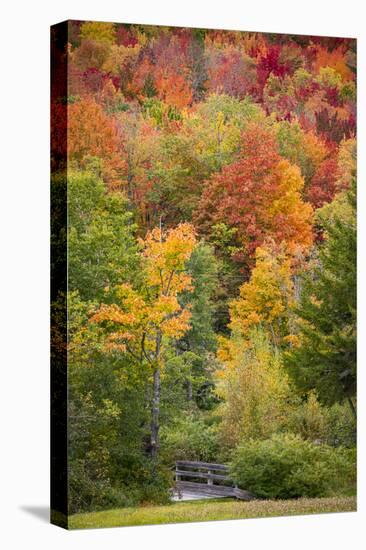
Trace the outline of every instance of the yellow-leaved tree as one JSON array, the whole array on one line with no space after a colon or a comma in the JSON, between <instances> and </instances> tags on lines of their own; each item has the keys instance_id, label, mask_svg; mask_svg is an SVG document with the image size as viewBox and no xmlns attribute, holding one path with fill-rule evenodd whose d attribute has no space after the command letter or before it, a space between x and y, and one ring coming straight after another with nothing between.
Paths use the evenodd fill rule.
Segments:
<instances>
[{"instance_id":1,"label":"yellow-leaved tree","mask_svg":"<svg viewBox=\"0 0 366 550\"><path fill-rule=\"evenodd\" d=\"M230 338L220 337L218 355L222 367L217 372L217 391L224 401L221 407L223 420L221 434L224 446L231 447L237 445L240 441L251 438L265 438L282 429L285 424L291 398L291 390L287 375L282 364L281 349L287 343L295 338L291 329L292 312L295 300L293 277L294 267L298 262L298 258L294 258L285 245L277 245L271 240L267 240L262 246L257 248L255 256L256 262L249 281L240 286L240 296L230 303Z\"/></svg>"},{"instance_id":2,"label":"yellow-leaved tree","mask_svg":"<svg viewBox=\"0 0 366 550\"><path fill-rule=\"evenodd\" d=\"M184 270L197 242L193 226L187 223L182 223L164 233L161 228L155 228L149 232L144 240L140 240L143 277L143 283L136 289L130 284L123 284L114 289L115 303L102 305L92 317L91 322L101 324L105 329L104 349L108 352L113 351L129 354L139 365L148 364L151 369L152 390L151 411L150 451L152 458L156 459L158 450L161 381L161 372L164 367L164 353L171 340L182 337L190 327L190 305L181 306L178 300L179 294L191 288L191 278Z\"/></svg>"},{"instance_id":3,"label":"yellow-leaved tree","mask_svg":"<svg viewBox=\"0 0 366 550\"><path fill-rule=\"evenodd\" d=\"M222 415L221 438L224 448L230 448L249 438L265 439L285 426L291 400L291 392L288 378L282 363L280 351L274 347L266 333L261 328L257 327L251 329L246 340L241 334L233 334L230 339L222 339L218 355L222 368L216 372L216 392L224 399L220 406Z\"/></svg>"},{"instance_id":4,"label":"yellow-leaved tree","mask_svg":"<svg viewBox=\"0 0 366 550\"><path fill-rule=\"evenodd\" d=\"M294 258L287 253L283 246L276 246L272 240L256 249L256 263L249 281L244 283L240 288L240 296L230 303L230 313L231 321L229 325L232 331L248 338L252 328L261 327L269 336L274 346L280 346L284 341L291 340L290 328L291 312L294 305L294 288L292 268Z\"/></svg>"}]
</instances>

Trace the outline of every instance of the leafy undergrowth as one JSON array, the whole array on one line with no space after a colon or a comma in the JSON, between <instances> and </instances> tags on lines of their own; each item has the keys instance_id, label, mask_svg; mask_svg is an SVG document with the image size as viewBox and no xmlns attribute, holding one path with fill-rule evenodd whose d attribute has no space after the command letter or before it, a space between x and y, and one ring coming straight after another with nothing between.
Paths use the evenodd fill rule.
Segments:
<instances>
[{"instance_id":1,"label":"leafy undergrowth","mask_svg":"<svg viewBox=\"0 0 366 550\"><path fill-rule=\"evenodd\" d=\"M330 498L304 498L296 500L259 500L248 502L234 501L226 499L197 501L177 503L165 506L153 506L134 508L124 508L92 513L76 514L69 518L69 528L74 529L145 525L154 524L207 521L281 516L356 511L356 497L334 497Z\"/></svg>"}]
</instances>

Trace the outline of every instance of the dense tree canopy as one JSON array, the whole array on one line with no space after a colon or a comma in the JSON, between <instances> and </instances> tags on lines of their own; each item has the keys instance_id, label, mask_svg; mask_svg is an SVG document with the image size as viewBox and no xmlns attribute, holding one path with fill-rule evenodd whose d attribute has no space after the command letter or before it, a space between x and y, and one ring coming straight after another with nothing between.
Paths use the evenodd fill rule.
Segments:
<instances>
[{"instance_id":1,"label":"dense tree canopy","mask_svg":"<svg viewBox=\"0 0 366 550\"><path fill-rule=\"evenodd\" d=\"M356 412L356 248L355 180L356 172L356 42L349 39L74 21L68 23L68 47L57 55L68 58L68 93L53 82L52 169L56 223L62 215L59 207L67 193L68 311L70 494L72 512L168 500L172 465L178 458L227 462L248 452L255 464L257 451L281 449L282 456L322 455L315 445L355 446L355 421L346 405ZM65 243L66 235L53 224L52 240L58 251ZM307 465L307 472L313 488L316 475Z\"/></svg>"}]
</instances>

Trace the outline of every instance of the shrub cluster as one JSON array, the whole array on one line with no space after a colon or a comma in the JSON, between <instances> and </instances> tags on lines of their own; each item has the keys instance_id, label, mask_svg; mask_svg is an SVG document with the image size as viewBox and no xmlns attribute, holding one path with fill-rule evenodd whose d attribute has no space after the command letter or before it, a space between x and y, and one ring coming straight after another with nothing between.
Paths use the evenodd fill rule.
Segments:
<instances>
[{"instance_id":1,"label":"shrub cluster","mask_svg":"<svg viewBox=\"0 0 366 550\"><path fill-rule=\"evenodd\" d=\"M218 428L216 422L210 425L201 419L196 419L188 415L185 419L181 419L170 427L162 427L161 432L161 438L162 452L164 460L167 464L173 463L177 460L195 460L209 462L214 462L218 460L219 455Z\"/></svg>"},{"instance_id":2,"label":"shrub cluster","mask_svg":"<svg viewBox=\"0 0 366 550\"><path fill-rule=\"evenodd\" d=\"M338 489L339 480L353 482L355 475L355 453L351 450L345 449L341 447L333 448L327 445L318 445L291 434L277 434L266 440L250 440L236 449L230 466L231 476L238 486L251 492L258 497L265 498L279 498L284 499L302 497L315 497L326 496Z\"/></svg>"}]
</instances>

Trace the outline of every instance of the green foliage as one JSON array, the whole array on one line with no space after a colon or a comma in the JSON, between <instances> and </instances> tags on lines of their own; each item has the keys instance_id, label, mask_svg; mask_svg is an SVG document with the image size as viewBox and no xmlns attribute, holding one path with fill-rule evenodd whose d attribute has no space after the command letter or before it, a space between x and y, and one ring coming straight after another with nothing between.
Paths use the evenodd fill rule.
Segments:
<instances>
[{"instance_id":1,"label":"green foliage","mask_svg":"<svg viewBox=\"0 0 366 550\"><path fill-rule=\"evenodd\" d=\"M69 454L71 474L69 492L72 505L79 510L102 508L116 505L120 493L119 505L128 505L132 501L123 495L134 495L126 487L134 488L135 493L139 486L139 481L148 477L148 469L144 443L148 430L148 416L144 399L147 377L146 370L139 368L126 356L111 355L106 358L102 352L100 344L100 335L96 327L91 327L88 321L90 308L94 306L81 301L77 292L70 292L68 298L69 326L69 349L68 378L69 398L68 421ZM137 491L136 499L140 498Z\"/></svg>"},{"instance_id":2,"label":"green foliage","mask_svg":"<svg viewBox=\"0 0 366 550\"><path fill-rule=\"evenodd\" d=\"M286 424L287 416L291 406L291 392L287 376L282 364L281 354L273 346L263 330L252 330L247 341L234 333L229 340L222 339L219 354L222 365L216 376L216 390L223 399L220 409L222 420L220 428L220 440L229 448L235 447L239 442L250 438L265 439L283 428Z\"/></svg>"},{"instance_id":3,"label":"green foliage","mask_svg":"<svg viewBox=\"0 0 366 550\"><path fill-rule=\"evenodd\" d=\"M236 259L242 251L237 235L237 228L228 226L224 223L217 223L211 227L211 234L209 237L209 243L214 248L218 272L218 280L219 284L216 286L214 299L215 307L215 330L220 334L228 332L227 326L230 320L229 309L229 299L236 294L239 287L243 280L243 274L241 269L241 265Z\"/></svg>"},{"instance_id":4,"label":"green foliage","mask_svg":"<svg viewBox=\"0 0 366 550\"><path fill-rule=\"evenodd\" d=\"M354 480L355 459L354 454L341 448L335 449L325 445L317 445L290 434L275 435L270 439L262 441L251 440L240 446L234 453L230 468L231 475L235 482L242 488L248 490L258 497L267 498L292 498L326 496L332 493L339 485L341 480Z\"/></svg>"},{"instance_id":5,"label":"green foliage","mask_svg":"<svg viewBox=\"0 0 366 550\"><path fill-rule=\"evenodd\" d=\"M170 426L163 426L161 433L161 438L162 454L164 462L171 465L177 460L196 460L200 461L213 462L217 461L220 454L220 448L218 438L218 427L216 423L209 424L203 420L190 415L186 415L178 420Z\"/></svg>"},{"instance_id":6,"label":"green foliage","mask_svg":"<svg viewBox=\"0 0 366 550\"><path fill-rule=\"evenodd\" d=\"M80 459L71 461L69 471L69 510L71 514L75 513L136 505L138 501L137 495L132 492L130 488L112 486L110 480L100 477L96 479L92 479L89 474L84 460Z\"/></svg>"},{"instance_id":7,"label":"green foliage","mask_svg":"<svg viewBox=\"0 0 366 550\"><path fill-rule=\"evenodd\" d=\"M107 193L104 183L92 172L68 172L68 234L69 290L78 289L81 298L85 300L102 297L105 288L128 280L137 269L138 263L137 246L134 238L135 226L132 219L132 214L128 211L126 198L121 192Z\"/></svg>"},{"instance_id":8,"label":"green foliage","mask_svg":"<svg viewBox=\"0 0 366 550\"><path fill-rule=\"evenodd\" d=\"M325 414L327 427L326 436L326 443L333 446L342 446L356 450L355 449L357 441L357 429L356 420L347 402L342 403L335 403L334 405L327 409Z\"/></svg>"},{"instance_id":9,"label":"green foliage","mask_svg":"<svg viewBox=\"0 0 366 550\"><path fill-rule=\"evenodd\" d=\"M170 502L170 491L173 481L173 476L171 471L163 466L159 465L158 469L155 467L145 479L140 479L137 487L139 502L144 505L149 504L158 504L162 505Z\"/></svg>"},{"instance_id":10,"label":"green foliage","mask_svg":"<svg viewBox=\"0 0 366 550\"><path fill-rule=\"evenodd\" d=\"M319 250L319 259L316 266L305 279L300 305L298 311L300 318L299 328L300 332L300 346L293 348L287 356L286 361L289 373L293 376L299 387L305 390L316 389L320 400L329 404L342 401L346 398L352 399L355 395L356 387L356 204L355 187L347 193L352 215L346 219L340 215L328 218L329 222L325 224L326 237Z\"/></svg>"},{"instance_id":11,"label":"green foliage","mask_svg":"<svg viewBox=\"0 0 366 550\"><path fill-rule=\"evenodd\" d=\"M191 317L190 321L191 327L185 338L188 348L196 353L203 355L210 351L214 351L216 347L216 338L213 327L215 308L213 301L214 292L217 286L217 273L218 269L217 264L212 247L201 242L194 251L187 265L187 271L191 274L193 290L184 296L183 300L191 304Z\"/></svg>"},{"instance_id":12,"label":"green foliage","mask_svg":"<svg viewBox=\"0 0 366 550\"><path fill-rule=\"evenodd\" d=\"M116 38L116 34L115 25L112 23L99 22L89 21L82 24L80 31L80 38L86 40L84 39L94 40L107 43L108 44L113 44Z\"/></svg>"},{"instance_id":13,"label":"green foliage","mask_svg":"<svg viewBox=\"0 0 366 550\"><path fill-rule=\"evenodd\" d=\"M330 407L321 404L318 400L315 391L310 391L305 398L296 403L289 412L288 418L286 424L286 429L309 441L323 443L335 447L341 446L349 448L355 447L356 443L356 423L353 415L347 402L341 403L336 403Z\"/></svg>"},{"instance_id":14,"label":"green foliage","mask_svg":"<svg viewBox=\"0 0 366 550\"><path fill-rule=\"evenodd\" d=\"M315 391L310 391L305 399L301 400L294 408L290 414L287 423L287 428L292 432L307 440L327 443L327 434L328 428L326 416L327 409L319 403Z\"/></svg>"},{"instance_id":15,"label":"green foliage","mask_svg":"<svg viewBox=\"0 0 366 550\"><path fill-rule=\"evenodd\" d=\"M199 104L195 112L183 122L193 137L193 146L208 169L210 173L233 161L235 155L239 149L241 133L250 122L264 120L264 114L261 108L248 97L240 100L225 94L212 94L207 97L206 101Z\"/></svg>"},{"instance_id":16,"label":"green foliage","mask_svg":"<svg viewBox=\"0 0 366 550\"><path fill-rule=\"evenodd\" d=\"M149 199L163 214L164 222L174 226L176 220L190 220L198 202L203 181L210 174L210 168L203 157L195 146L194 136L187 132L175 133L167 132L161 136L159 152L160 156L159 161L155 163L149 171L149 177L155 184L147 195ZM159 116L156 111L154 106L154 116ZM169 203L169 208L164 207Z\"/></svg>"},{"instance_id":17,"label":"green foliage","mask_svg":"<svg viewBox=\"0 0 366 550\"><path fill-rule=\"evenodd\" d=\"M327 155L327 148L321 139L317 138L315 134L305 132L297 121L293 122L285 121L275 123L275 127L280 155L289 160L292 164L296 164L301 169L301 173L305 181L305 188L310 184L311 180L320 164Z\"/></svg>"}]
</instances>

